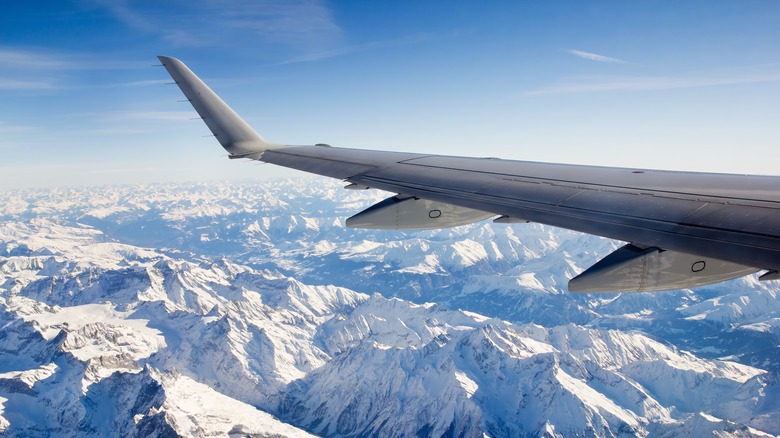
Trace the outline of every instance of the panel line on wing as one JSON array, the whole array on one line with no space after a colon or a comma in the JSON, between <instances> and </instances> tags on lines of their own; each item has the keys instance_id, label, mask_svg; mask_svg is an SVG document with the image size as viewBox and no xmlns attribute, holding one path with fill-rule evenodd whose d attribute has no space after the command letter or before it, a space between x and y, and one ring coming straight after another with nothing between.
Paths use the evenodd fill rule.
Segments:
<instances>
[{"instance_id":1,"label":"panel line on wing","mask_svg":"<svg viewBox=\"0 0 780 438\"><path fill-rule=\"evenodd\" d=\"M775 251L775 247L753 243L745 244L735 239L751 236L764 239L776 240L775 236L751 232L737 231L729 229L695 224L685 224L651 218L604 212L578 207L574 207L541 202L533 202L497 195L482 193L475 193L435 186L418 186L390 179L364 176L359 179L361 183L385 190L412 192L424 197L421 193L445 195L456 199L445 201L456 204L464 204L460 200L469 199L479 204L488 203L495 205L501 205L513 209L532 210L542 214L565 215L572 219L586 220L593 220L597 216L598 222L615 225L628 226L641 230L647 229L647 224L664 225L668 227L695 229L706 231L717 231L733 235L732 239L714 239L710 237L699 235L691 235L697 239L704 239L716 242L727 242L743 246L747 248L762 248ZM646 225L634 225L613 220L610 218L620 218L633 220ZM685 236L686 234L655 227L652 230L669 234ZM546 206L559 209L565 209L565 211L552 211L542 208ZM505 211L498 211L494 209L493 213L512 215ZM576 214L576 212L586 213L588 215ZM483 200L489 196L489 201ZM393 188L384 188L389 185Z\"/></svg>"},{"instance_id":2,"label":"panel line on wing","mask_svg":"<svg viewBox=\"0 0 780 438\"><path fill-rule=\"evenodd\" d=\"M526 180L533 180L541 182L557 183L567 187L584 185L608 189L615 189L635 192L640 190L649 194L664 194L672 198L678 199L683 196L692 197L696 199L705 198L710 202L716 202L719 198L737 201L734 205L745 205L776 209L780 209L780 200L747 198L721 195L716 196L711 194L668 190L656 188L634 187L628 185L610 184L596 182L534 176L512 173L491 171L479 169L421 163L415 162L433 156L411 158L398 163L412 166L463 172L509 178L520 178ZM611 171L629 171L629 169L607 168ZM518 162L536 165L542 165L546 163ZM727 177L731 175L713 174ZM663 171L649 171L645 171L663 173ZM756 203L760 205L746 204L748 203ZM753 176L758 179L762 176Z\"/></svg>"}]
</instances>

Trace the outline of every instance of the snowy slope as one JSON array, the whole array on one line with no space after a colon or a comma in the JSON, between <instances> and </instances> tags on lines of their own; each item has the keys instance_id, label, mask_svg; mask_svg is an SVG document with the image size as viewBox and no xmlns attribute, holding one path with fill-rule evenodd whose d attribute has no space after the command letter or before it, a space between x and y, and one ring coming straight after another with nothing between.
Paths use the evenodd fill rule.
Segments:
<instances>
[{"instance_id":1,"label":"snowy slope","mask_svg":"<svg viewBox=\"0 0 780 438\"><path fill-rule=\"evenodd\" d=\"M314 180L252 184L122 187L0 193L0 427L9 436L225 436L229 435L422 436L761 436L780 433L780 407L777 287L751 277L700 290L654 294L574 295L565 291L566 280L616 247L617 242L531 224L507 226L484 223L447 230L419 232L381 232L344 229L341 218L381 198L381 194L343 191L337 183Z\"/></svg>"},{"instance_id":2,"label":"snowy slope","mask_svg":"<svg viewBox=\"0 0 780 438\"><path fill-rule=\"evenodd\" d=\"M756 275L691 291L605 296L568 294L565 289L566 281L616 248L619 242L534 224L494 225L487 222L451 229L417 232L344 229L343 219L387 195L376 191L343 191L341 182L324 179L308 179L268 183L125 186L117 187L0 192L0 220L15 224L43 220L82 228L78 235L101 231L105 246L127 244L155 249L176 258L184 251L216 260L223 258L254 268L275 270L308 284L332 284L370 294L374 292L419 303L434 302L518 323L534 322L547 326L572 322L588 326L641 331L710 358L727 358L778 372L780 368L779 334L780 308L777 282L758 283ZM22 241L8 251L22 254L32 242ZM68 244L67 238L54 244Z\"/></svg>"}]
</instances>

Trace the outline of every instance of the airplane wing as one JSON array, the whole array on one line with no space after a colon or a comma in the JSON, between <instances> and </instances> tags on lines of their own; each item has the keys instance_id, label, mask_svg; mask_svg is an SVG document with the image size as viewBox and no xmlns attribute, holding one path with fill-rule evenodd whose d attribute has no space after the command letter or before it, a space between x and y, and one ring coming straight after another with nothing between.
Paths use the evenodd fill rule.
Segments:
<instances>
[{"instance_id":1,"label":"airplane wing","mask_svg":"<svg viewBox=\"0 0 780 438\"><path fill-rule=\"evenodd\" d=\"M340 148L325 145L293 146L270 143L263 139L178 59L160 56L160 61L231 158L248 158L343 180L349 189L375 188L397 194L346 220L347 227L389 229L434 229L470 223L496 216L495 222L536 222L629 242L569 282L570 292L618 292L681 289L719 282L764 270L761 280L780 279L780 177L682 172L556 164L485 158L474 158Z\"/></svg>"}]
</instances>

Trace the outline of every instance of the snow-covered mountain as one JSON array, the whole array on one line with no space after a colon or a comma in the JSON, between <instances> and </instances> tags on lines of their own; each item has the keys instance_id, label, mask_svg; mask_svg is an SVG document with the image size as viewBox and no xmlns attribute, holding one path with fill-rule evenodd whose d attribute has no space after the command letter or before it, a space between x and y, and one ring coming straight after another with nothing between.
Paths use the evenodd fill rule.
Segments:
<instances>
[{"instance_id":1,"label":"snow-covered mountain","mask_svg":"<svg viewBox=\"0 0 780 438\"><path fill-rule=\"evenodd\" d=\"M754 276L692 291L611 295L574 295L565 291L567 280L618 246L618 242L533 224L500 225L487 222L447 230L416 232L350 230L343 227L343 218L383 198L384 193L345 191L331 180L307 179L268 183L129 186L0 192L0 429L8 436L449 436L767 436L780 433L780 309L776 283L759 283Z\"/></svg>"}]
</instances>

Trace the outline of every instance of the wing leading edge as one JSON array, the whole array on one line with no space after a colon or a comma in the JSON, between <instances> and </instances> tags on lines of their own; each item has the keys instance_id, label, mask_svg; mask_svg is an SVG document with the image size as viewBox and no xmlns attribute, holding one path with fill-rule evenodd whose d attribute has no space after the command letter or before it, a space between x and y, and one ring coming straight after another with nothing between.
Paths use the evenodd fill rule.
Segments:
<instances>
[{"instance_id":1,"label":"wing leading edge","mask_svg":"<svg viewBox=\"0 0 780 438\"><path fill-rule=\"evenodd\" d=\"M440 228L498 216L497 222L536 222L630 242L571 281L569 291L587 292L649 291L693 287L733 278L767 269L763 279L776 279L780 264L780 177L644 170L459 157L314 146L293 146L270 143L261 137L178 59L160 56L161 62L231 158L253 159L347 181L351 188L373 188L399 194L351 218L346 225L367 228L413 229Z\"/></svg>"}]
</instances>

